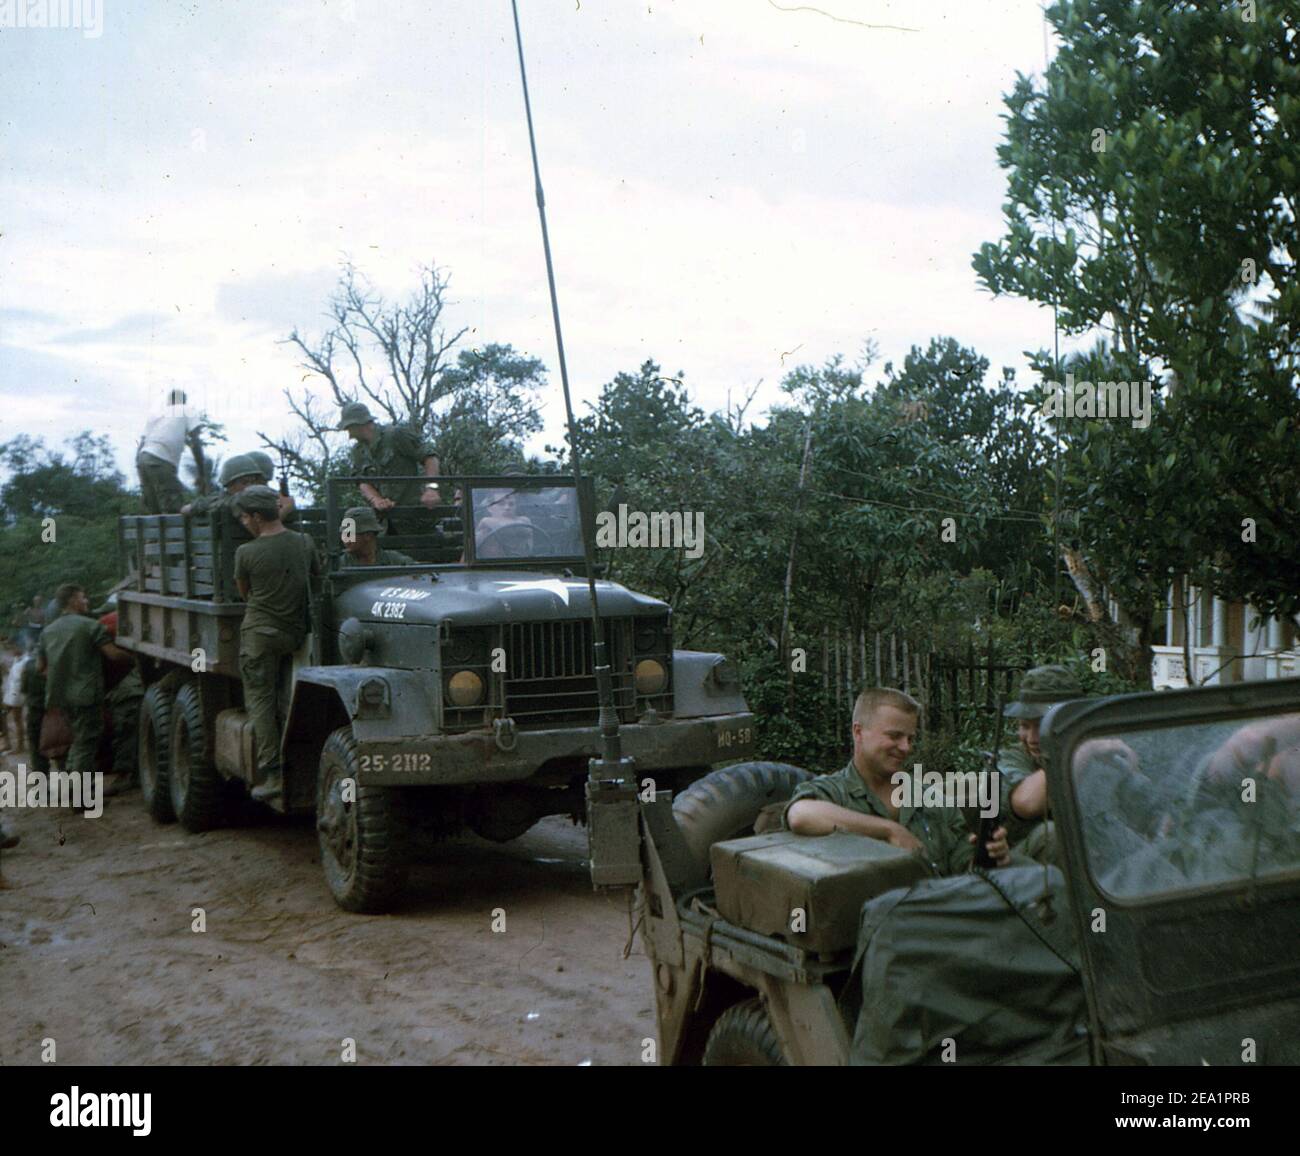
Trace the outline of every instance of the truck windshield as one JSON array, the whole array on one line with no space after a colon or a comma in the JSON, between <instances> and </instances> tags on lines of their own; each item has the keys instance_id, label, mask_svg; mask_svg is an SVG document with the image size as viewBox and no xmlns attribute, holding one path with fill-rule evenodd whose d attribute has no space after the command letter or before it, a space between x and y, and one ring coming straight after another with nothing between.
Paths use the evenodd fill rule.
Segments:
<instances>
[{"instance_id":1,"label":"truck windshield","mask_svg":"<svg viewBox=\"0 0 1300 1156\"><path fill-rule=\"evenodd\" d=\"M1072 755L1072 778L1082 817L1083 842L1091 871L1101 889L1119 898L1137 898L1300 871L1300 712L1261 718L1179 725L1121 732L1081 742Z\"/></svg>"},{"instance_id":2,"label":"truck windshield","mask_svg":"<svg viewBox=\"0 0 1300 1156\"><path fill-rule=\"evenodd\" d=\"M471 488L471 517L474 528L475 556L479 561L582 557L583 550L580 531L576 488L570 487L534 487L476 486Z\"/></svg>"}]
</instances>

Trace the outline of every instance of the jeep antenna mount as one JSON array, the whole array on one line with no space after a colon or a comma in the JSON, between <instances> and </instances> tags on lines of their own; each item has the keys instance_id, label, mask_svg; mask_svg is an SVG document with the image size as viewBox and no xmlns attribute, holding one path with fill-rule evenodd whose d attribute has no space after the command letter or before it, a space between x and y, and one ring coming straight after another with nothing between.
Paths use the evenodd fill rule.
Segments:
<instances>
[{"instance_id":1,"label":"jeep antenna mount","mask_svg":"<svg viewBox=\"0 0 1300 1156\"><path fill-rule=\"evenodd\" d=\"M516 0L511 0L535 185L567 423L568 442L577 492L591 615L594 665L599 710L600 756L589 761L586 795L592 881L595 886L623 886L640 882L638 810L633 759L622 755L618 716L614 705L612 679L604 625L598 610L594 549L590 534L593 513L582 483L580 452L568 378L552 258Z\"/></svg>"}]
</instances>

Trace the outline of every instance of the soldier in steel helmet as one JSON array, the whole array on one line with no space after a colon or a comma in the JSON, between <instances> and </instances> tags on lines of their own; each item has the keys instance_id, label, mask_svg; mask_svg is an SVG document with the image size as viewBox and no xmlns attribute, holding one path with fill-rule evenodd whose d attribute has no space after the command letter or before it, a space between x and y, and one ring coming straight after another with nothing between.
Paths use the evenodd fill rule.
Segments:
<instances>
[{"instance_id":1,"label":"soldier in steel helmet","mask_svg":"<svg viewBox=\"0 0 1300 1156\"><path fill-rule=\"evenodd\" d=\"M274 469L269 457L260 451L232 455L223 462L219 474L219 481L223 489L221 493L201 496L182 508L181 513L194 515L206 513L215 516L220 512L226 513L237 529L236 537L243 537L234 500L239 493L253 485L266 485ZM284 523L291 525L298 519L292 497L276 495Z\"/></svg>"},{"instance_id":2,"label":"soldier in steel helmet","mask_svg":"<svg viewBox=\"0 0 1300 1156\"><path fill-rule=\"evenodd\" d=\"M420 475L427 479L437 478L439 471L439 463L434 445L409 426L377 423L366 405L359 402L351 402L342 407L339 429L345 430L353 441L352 468L357 475ZM436 482L416 480L406 482L362 483L360 489L363 497L392 534L409 534L419 532L418 522L408 513L393 513L394 508L421 505L429 509L441 503Z\"/></svg>"},{"instance_id":3,"label":"soldier in steel helmet","mask_svg":"<svg viewBox=\"0 0 1300 1156\"><path fill-rule=\"evenodd\" d=\"M247 604L240 632L240 669L246 709L253 726L257 746L258 782L251 793L256 800L269 801L279 796L283 790L279 748L282 725L278 712L278 689L282 666L303 642L308 629L311 579L322 572L313 541L306 535L286 529L281 520L278 494L263 484L247 486L233 498L242 524L253 539L240 546L235 553L235 578L240 594Z\"/></svg>"},{"instance_id":4,"label":"soldier in steel helmet","mask_svg":"<svg viewBox=\"0 0 1300 1156\"><path fill-rule=\"evenodd\" d=\"M380 565L416 565L416 560L403 553L379 547L380 523L373 509L369 507L355 507L347 510L342 520L340 528L341 540L346 552L341 559L341 568Z\"/></svg>"}]
</instances>

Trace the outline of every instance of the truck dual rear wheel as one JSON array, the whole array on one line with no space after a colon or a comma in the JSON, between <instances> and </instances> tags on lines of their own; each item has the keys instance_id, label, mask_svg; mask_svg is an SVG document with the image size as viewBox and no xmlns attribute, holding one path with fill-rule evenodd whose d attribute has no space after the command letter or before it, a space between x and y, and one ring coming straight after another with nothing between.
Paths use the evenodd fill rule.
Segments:
<instances>
[{"instance_id":1,"label":"truck dual rear wheel","mask_svg":"<svg viewBox=\"0 0 1300 1156\"><path fill-rule=\"evenodd\" d=\"M812 778L811 773L789 764L756 761L737 764L715 770L692 784L673 800L673 814L691 852L706 874L710 873L710 849L713 843L752 834L754 825L764 807L788 800L801 783Z\"/></svg>"},{"instance_id":2,"label":"truck dual rear wheel","mask_svg":"<svg viewBox=\"0 0 1300 1156\"><path fill-rule=\"evenodd\" d=\"M705 1066L786 1066L787 1062L778 1037L761 1000L754 998L732 1006L719 1017L708 1037L702 1061Z\"/></svg>"},{"instance_id":3,"label":"truck dual rear wheel","mask_svg":"<svg viewBox=\"0 0 1300 1156\"><path fill-rule=\"evenodd\" d=\"M156 682L147 689L141 701L138 731L138 758L141 792L146 809L155 820L162 823L174 822L176 817L169 792L169 776L173 699L171 691Z\"/></svg>"},{"instance_id":4,"label":"truck dual rear wheel","mask_svg":"<svg viewBox=\"0 0 1300 1156\"><path fill-rule=\"evenodd\" d=\"M197 682L187 682L176 693L172 709L168 791L172 808L182 827L191 832L202 832L219 825L224 815L224 783L216 768L199 688Z\"/></svg>"},{"instance_id":5,"label":"truck dual rear wheel","mask_svg":"<svg viewBox=\"0 0 1300 1156\"><path fill-rule=\"evenodd\" d=\"M405 883L406 864L401 854L398 801L392 788L359 785L357 748L350 726L337 729L327 738L322 751L318 776L316 814L322 866L330 891L340 907L351 912L378 913L389 910Z\"/></svg>"}]
</instances>

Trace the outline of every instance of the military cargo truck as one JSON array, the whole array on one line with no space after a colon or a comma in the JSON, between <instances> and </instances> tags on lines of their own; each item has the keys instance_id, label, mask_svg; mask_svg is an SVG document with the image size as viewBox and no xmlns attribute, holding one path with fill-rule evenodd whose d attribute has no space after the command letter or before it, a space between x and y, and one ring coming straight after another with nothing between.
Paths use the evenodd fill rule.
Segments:
<instances>
[{"instance_id":1,"label":"military cargo truck","mask_svg":"<svg viewBox=\"0 0 1300 1156\"><path fill-rule=\"evenodd\" d=\"M339 533L343 498L355 483L410 480L368 477L330 479L325 508L301 510L299 529L312 535L329 564L311 600L311 629L282 684L284 795L272 806L286 813L315 813L325 877L336 902L349 911L382 911L398 895L408 863L418 861L431 840L465 826L494 841L515 838L547 814L582 816L588 759L597 754L597 697L577 486L571 477L443 477L443 505L411 510L422 532L380 541L417 559L414 565L345 568ZM121 519L120 546L129 581L119 596L118 644L135 653L146 686L140 729L141 782L146 805L155 819L198 832L227 820L232 800L258 781L252 728L243 707L238 660L242 608L233 581L233 559L242 531L227 513L213 517L141 516ZM639 772L661 787L680 790L715 764L749 754L754 730L733 667L720 655L674 649L670 606L607 580L598 580L599 611L608 640L615 712Z\"/></svg>"},{"instance_id":2,"label":"military cargo truck","mask_svg":"<svg viewBox=\"0 0 1300 1156\"><path fill-rule=\"evenodd\" d=\"M1300 679L1072 701L1052 708L1042 727L1054 828L1042 862L940 879L918 857L857 835L799 836L781 830L752 835L756 817L775 814L807 772L778 764L747 764L715 770L672 801L663 795L641 807L642 929L655 984L661 1062L750 1065L884 1063L1293 1064L1300 1060L1300 724Z\"/></svg>"}]
</instances>

